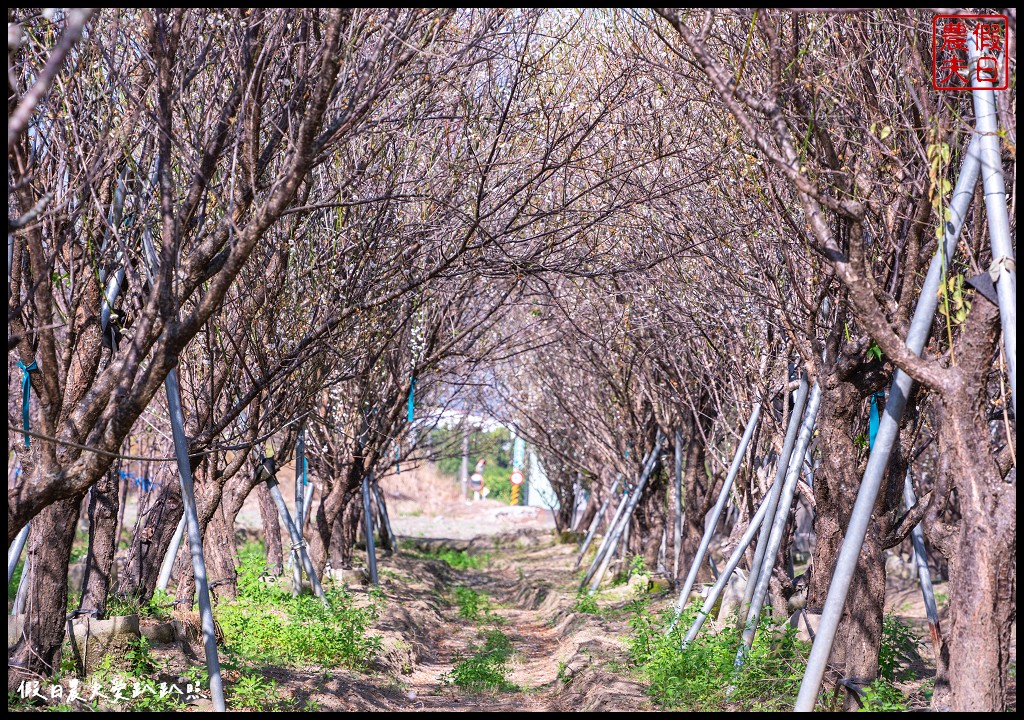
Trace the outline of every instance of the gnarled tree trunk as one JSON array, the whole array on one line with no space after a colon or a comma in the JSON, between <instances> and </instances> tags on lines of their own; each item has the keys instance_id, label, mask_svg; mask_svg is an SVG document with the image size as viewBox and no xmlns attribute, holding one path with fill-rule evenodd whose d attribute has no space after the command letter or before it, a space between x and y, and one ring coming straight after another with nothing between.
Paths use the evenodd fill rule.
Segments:
<instances>
[{"instance_id":1,"label":"gnarled tree trunk","mask_svg":"<svg viewBox=\"0 0 1024 720\"><path fill-rule=\"evenodd\" d=\"M118 584L117 595L136 598L145 603L154 595L162 562L183 512L180 484L175 475L155 486L147 492L140 492L138 515L127 555Z\"/></svg>"},{"instance_id":2,"label":"gnarled tree trunk","mask_svg":"<svg viewBox=\"0 0 1024 720\"><path fill-rule=\"evenodd\" d=\"M27 545L26 561L31 563L25 621L22 635L9 658L8 689L15 692L22 680L38 680L40 676L48 677L59 667L61 647L66 633L65 615L67 606L69 558L82 499L80 495L50 504L33 519Z\"/></svg>"},{"instance_id":3,"label":"gnarled tree trunk","mask_svg":"<svg viewBox=\"0 0 1024 720\"><path fill-rule=\"evenodd\" d=\"M256 488L262 525L264 534L267 570L271 575L280 576L283 572L283 552L281 526L278 511L274 503L269 489L266 483L259 483Z\"/></svg>"},{"instance_id":4,"label":"gnarled tree trunk","mask_svg":"<svg viewBox=\"0 0 1024 720\"><path fill-rule=\"evenodd\" d=\"M988 402L987 377L992 368L991 359L999 334L998 312L994 305L980 298L976 300L957 354L959 365L952 369L953 376L942 399L942 430L939 447L945 469L957 491L961 518L958 533L942 547L949 561L949 619L944 627L944 640L933 699L933 709L974 712L1006 710L1009 660L1012 652L1011 633L1016 614L1016 485L1005 482L993 452L980 450L992 446L986 421Z\"/></svg>"},{"instance_id":5,"label":"gnarled tree trunk","mask_svg":"<svg viewBox=\"0 0 1024 720\"><path fill-rule=\"evenodd\" d=\"M82 597L79 606L80 610L93 613L99 618L105 617L108 593L111 583L111 572L117 545L117 528L119 476L115 465L93 486L89 504L89 546L86 558Z\"/></svg>"}]
</instances>

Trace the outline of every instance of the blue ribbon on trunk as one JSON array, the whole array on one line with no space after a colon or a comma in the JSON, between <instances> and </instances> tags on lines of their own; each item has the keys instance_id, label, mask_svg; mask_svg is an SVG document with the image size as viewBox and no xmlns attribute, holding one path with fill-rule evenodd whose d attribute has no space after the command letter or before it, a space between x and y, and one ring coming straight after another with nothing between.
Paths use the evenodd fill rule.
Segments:
<instances>
[{"instance_id":1,"label":"blue ribbon on trunk","mask_svg":"<svg viewBox=\"0 0 1024 720\"><path fill-rule=\"evenodd\" d=\"M23 424L25 432L24 439L26 447L30 447L30 438L28 434L30 427L30 396L31 388L30 373L35 372L39 370L37 363L33 360L29 365L25 365L21 360L17 360L17 365L22 371L22 402Z\"/></svg>"},{"instance_id":2,"label":"blue ribbon on trunk","mask_svg":"<svg viewBox=\"0 0 1024 720\"><path fill-rule=\"evenodd\" d=\"M875 392L871 398L869 424L869 450L874 448L873 447L880 423L880 407L884 407L885 397L885 392Z\"/></svg>"},{"instance_id":3,"label":"blue ribbon on trunk","mask_svg":"<svg viewBox=\"0 0 1024 720\"><path fill-rule=\"evenodd\" d=\"M414 410L415 402L414 398L416 382L416 378L411 378L409 394L408 394L407 417L408 422L413 422L414 418Z\"/></svg>"}]
</instances>

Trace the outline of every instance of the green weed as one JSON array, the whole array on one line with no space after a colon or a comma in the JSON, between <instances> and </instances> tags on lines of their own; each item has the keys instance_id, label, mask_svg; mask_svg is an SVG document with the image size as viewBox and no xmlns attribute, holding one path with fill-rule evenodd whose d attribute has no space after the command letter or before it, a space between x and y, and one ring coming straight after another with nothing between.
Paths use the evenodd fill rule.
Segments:
<instances>
[{"instance_id":1,"label":"green weed","mask_svg":"<svg viewBox=\"0 0 1024 720\"><path fill-rule=\"evenodd\" d=\"M915 660L922 644L912 627L892 613L887 613L883 619L883 629L879 652L879 678L864 689L861 711L876 712L897 712L906 711L909 703L907 696L896 686L896 681L915 680L915 675L907 666Z\"/></svg>"},{"instance_id":2,"label":"green weed","mask_svg":"<svg viewBox=\"0 0 1024 720\"><path fill-rule=\"evenodd\" d=\"M459 609L458 613L461 618L472 621L478 621L483 620L487 612L487 600L485 596L477 590L464 586L457 586L453 588L453 595L455 602Z\"/></svg>"},{"instance_id":3,"label":"green weed","mask_svg":"<svg viewBox=\"0 0 1024 720\"><path fill-rule=\"evenodd\" d=\"M443 548L439 550L422 551L417 548L414 542L408 541L402 541L400 547L422 558L440 560L457 570L479 570L490 566L492 553L470 553L465 550L456 550L449 548Z\"/></svg>"},{"instance_id":4,"label":"green weed","mask_svg":"<svg viewBox=\"0 0 1024 720\"><path fill-rule=\"evenodd\" d=\"M482 631L484 645L478 648L471 648L472 655L467 657L457 656L455 665L451 671L441 676L443 684L454 685L461 689L474 692L487 691L512 692L520 689L508 679L510 671L509 664L513 651L511 641L497 627Z\"/></svg>"},{"instance_id":5,"label":"green weed","mask_svg":"<svg viewBox=\"0 0 1024 720\"><path fill-rule=\"evenodd\" d=\"M257 712L262 712L286 709L294 703L283 698L276 682L272 680L267 680L258 675L244 675L230 687L228 695L228 704L232 710L249 710Z\"/></svg>"},{"instance_id":6,"label":"green weed","mask_svg":"<svg viewBox=\"0 0 1024 720\"><path fill-rule=\"evenodd\" d=\"M914 674L905 666L914 661L922 645L921 641L910 626L892 613L887 613L883 619L883 629L879 652L879 670L880 678L892 682L899 680L909 680L914 679Z\"/></svg>"},{"instance_id":7,"label":"green weed","mask_svg":"<svg viewBox=\"0 0 1024 720\"><path fill-rule=\"evenodd\" d=\"M614 587L626 584L632 576L637 575L649 577L649 573L645 566L643 557L640 555L634 555L627 566L616 574L612 579L611 586Z\"/></svg>"},{"instance_id":8,"label":"green weed","mask_svg":"<svg viewBox=\"0 0 1024 720\"><path fill-rule=\"evenodd\" d=\"M735 653L740 645L740 634L735 627L728 627L719 632L707 631L698 636L690 645L682 649L682 639L694 616L696 607L684 614L674 629L666 634L664 630L670 617L670 610L657 619L651 614L645 597L639 597L632 603L630 656L632 661L649 684L649 692L663 708L693 711L749 710L768 711L791 709L798 690L809 646L799 641L793 629L778 630L767 619L763 622L744 664L738 672L734 670Z\"/></svg>"},{"instance_id":9,"label":"green weed","mask_svg":"<svg viewBox=\"0 0 1024 720\"><path fill-rule=\"evenodd\" d=\"M595 598L590 594L585 587L577 591L576 599L571 608L572 612L587 614L598 614L600 609Z\"/></svg>"},{"instance_id":10,"label":"green weed","mask_svg":"<svg viewBox=\"0 0 1024 720\"><path fill-rule=\"evenodd\" d=\"M446 549L436 554L437 558L445 562L455 569L463 570L470 569L481 569L490 565L491 553L471 554L463 550L456 550Z\"/></svg>"},{"instance_id":11,"label":"green weed","mask_svg":"<svg viewBox=\"0 0 1024 720\"><path fill-rule=\"evenodd\" d=\"M859 709L860 712L905 712L908 708L908 699L890 680L879 678L866 687L861 699L862 705Z\"/></svg>"},{"instance_id":12,"label":"green weed","mask_svg":"<svg viewBox=\"0 0 1024 720\"><path fill-rule=\"evenodd\" d=\"M107 617L135 615L154 618L158 620L165 621L170 619L170 611L174 598L165 591L157 589L150 601L142 602L138 596L121 596L113 595L109 597L106 613Z\"/></svg>"},{"instance_id":13,"label":"green weed","mask_svg":"<svg viewBox=\"0 0 1024 720\"><path fill-rule=\"evenodd\" d=\"M379 600L369 607L356 607L350 594L343 588L325 590L330 607L325 607L318 598L310 595L293 596L282 584L265 582L261 579L265 562L262 550L257 544L256 548L244 548L240 556L238 580L238 597L233 601L218 605L216 613L229 650L250 661L284 663L294 665L316 664L331 667L366 668L381 648L381 637L368 634L370 625L379 612L381 604Z\"/></svg>"}]
</instances>

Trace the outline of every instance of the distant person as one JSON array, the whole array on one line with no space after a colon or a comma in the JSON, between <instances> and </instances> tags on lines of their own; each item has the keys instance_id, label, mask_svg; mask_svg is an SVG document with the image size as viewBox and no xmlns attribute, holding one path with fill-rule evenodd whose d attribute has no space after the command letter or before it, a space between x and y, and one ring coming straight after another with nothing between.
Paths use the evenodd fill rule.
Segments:
<instances>
[{"instance_id":1,"label":"distant person","mask_svg":"<svg viewBox=\"0 0 1024 720\"><path fill-rule=\"evenodd\" d=\"M469 486L473 493L473 501L480 500L488 494L483 481L483 475L486 465L486 459L480 459L477 464L474 472L470 477L469 482Z\"/></svg>"}]
</instances>

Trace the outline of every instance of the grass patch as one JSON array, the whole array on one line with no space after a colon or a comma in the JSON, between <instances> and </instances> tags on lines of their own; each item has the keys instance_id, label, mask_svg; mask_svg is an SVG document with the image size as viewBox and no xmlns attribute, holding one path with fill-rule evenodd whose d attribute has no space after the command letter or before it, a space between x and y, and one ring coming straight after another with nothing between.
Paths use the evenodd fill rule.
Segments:
<instances>
[{"instance_id":1,"label":"grass patch","mask_svg":"<svg viewBox=\"0 0 1024 720\"><path fill-rule=\"evenodd\" d=\"M704 632L684 649L680 649L683 638L692 621L696 608L685 614L671 633L664 632L671 615L671 609L657 619L650 613L646 598L639 598L632 603L630 656L634 666L649 684L649 692L663 708L691 711L747 710L772 711L790 710L796 698L810 646L798 640L794 629L777 630L766 618L759 631L742 670L734 672L735 653L740 644L740 633L732 625L719 632Z\"/></svg>"},{"instance_id":2,"label":"grass patch","mask_svg":"<svg viewBox=\"0 0 1024 720\"><path fill-rule=\"evenodd\" d=\"M467 691L476 692L488 691L513 692L520 689L509 680L510 669L509 665L513 652L512 643L499 628L490 628L480 632L484 642L482 646L470 648L471 656L457 656L455 665L451 671L441 676L443 684L452 685Z\"/></svg>"},{"instance_id":3,"label":"grass patch","mask_svg":"<svg viewBox=\"0 0 1024 720\"><path fill-rule=\"evenodd\" d=\"M228 688L226 702L231 710L262 712L296 710L300 709L297 702L294 698L286 698L275 681L266 679L259 675L253 674L242 676Z\"/></svg>"},{"instance_id":4,"label":"grass patch","mask_svg":"<svg viewBox=\"0 0 1024 720\"><path fill-rule=\"evenodd\" d=\"M350 594L344 589L325 590L330 607L325 607L318 598L310 595L293 596L282 584L266 582L261 578L266 560L258 544L254 547L246 546L240 554L241 563L238 578L239 596L233 601L218 605L215 613L223 631L228 650L248 661L281 663L296 666L319 665L327 667L343 666L355 669L365 669L381 649L381 637L367 633L370 625L379 613L382 602L371 596L373 604L365 608L356 607Z\"/></svg>"},{"instance_id":5,"label":"grass patch","mask_svg":"<svg viewBox=\"0 0 1024 720\"><path fill-rule=\"evenodd\" d=\"M108 605L106 613L107 617L134 615L153 618L163 622L170 619L171 611L175 597L163 590L157 589L151 599L147 602L142 602L140 598L132 596L123 597L115 595L111 595L108 600Z\"/></svg>"},{"instance_id":6,"label":"grass patch","mask_svg":"<svg viewBox=\"0 0 1024 720\"><path fill-rule=\"evenodd\" d=\"M443 548L435 550L421 550L414 541L404 540L401 544L402 549L417 557L443 561L451 567L458 570L478 570L490 567L492 553L487 552L479 553L470 553L465 550L457 550L449 548Z\"/></svg>"},{"instance_id":7,"label":"grass patch","mask_svg":"<svg viewBox=\"0 0 1024 720\"><path fill-rule=\"evenodd\" d=\"M907 665L915 660L920 650L923 645L911 626L892 613L887 613L883 619L882 639L879 650L879 672L881 679L894 682L898 680L914 680L914 674L907 669Z\"/></svg>"},{"instance_id":8,"label":"grass patch","mask_svg":"<svg viewBox=\"0 0 1024 720\"><path fill-rule=\"evenodd\" d=\"M471 554L463 550L445 549L436 554L437 558L445 562L453 568L461 570L472 569L482 569L490 565L491 557L491 553Z\"/></svg>"},{"instance_id":9,"label":"grass patch","mask_svg":"<svg viewBox=\"0 0 1024 720\"><path fill-rule=\"evenodd\" d=\"M879 650L879 677L865 688L860 710L870 712L902 712L908 709L909 699L897 685L898 681L910 681L916 679L915 673L907 667L916 659L923 644L910 625L891 613L887 613L883 619L882 637Z\"/></svg>"},{"instance_id":10,"label":"grass patch","mask_svg":"<svg viewBox=\"0 0 1024 720\"><path fill-rule=\"evenodd\" d=\"M453 588L453 598L455 603L459 609L458 612L459 617L471 621L480 621L484 619L488 613L488 602L486 596L482 593L474 589L461 585Z\"/></svg>"},{"instance_id":11,"label":"grass patch","mask_svg":"<svg viewBox=\"0 0 1024 720\"><path fill-rule=\"evenodd\" d=\"M465 586L460 585L454 587L452 591L452 600L459 610L458 614L460 618L479 623L487 623L497 626L505 623L506 619L494 612L491 598L485 593Z\"/></svg>"},{"instance_id":12,"label":"grass patch","mask_svg":"<svg viewBox=\"0 0 1024 720\"><path fill-rule=\"evenodd\" d=\"M600 609L595 598L590 594L586 588L580 588L576 594L576 599L571 608L572 612L587 614L598 614Z\"/></svg>"}]
</instances>

